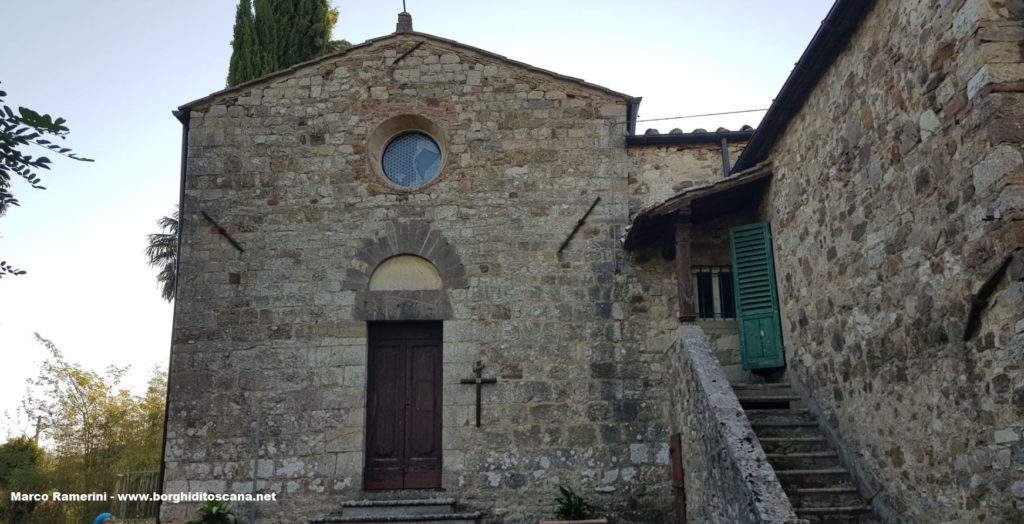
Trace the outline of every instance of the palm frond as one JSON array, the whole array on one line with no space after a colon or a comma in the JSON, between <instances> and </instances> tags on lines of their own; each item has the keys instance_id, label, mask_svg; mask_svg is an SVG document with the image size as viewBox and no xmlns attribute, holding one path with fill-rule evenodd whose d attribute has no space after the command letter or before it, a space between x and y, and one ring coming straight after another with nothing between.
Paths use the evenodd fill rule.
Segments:
<instances>
[{"instance_id":1,"label":"palm frond","mask_svg":"<svg viewBox=\"0 0 1024 524\"><path fill-rule=\"evenodd\" d=\"M156 279L161 286L161 296L170 303L175 297L177 256L180 210L176 208L172 216L165 216L155 221L162 232L148 235L147 240L147 246L144 251L149 265L160 269Z\"/></svg>"}]
</instances>

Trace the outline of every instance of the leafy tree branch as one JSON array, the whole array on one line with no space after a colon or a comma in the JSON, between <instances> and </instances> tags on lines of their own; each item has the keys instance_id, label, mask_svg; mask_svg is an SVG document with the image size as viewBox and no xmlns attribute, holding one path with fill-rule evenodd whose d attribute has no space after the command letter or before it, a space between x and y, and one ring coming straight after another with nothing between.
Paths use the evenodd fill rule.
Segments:
<instances>
[{"instance_id":1,"label":"leafy tree branch","mask_svg":"<svg viewBox=\"0 0 1024 524\"><path fill-rule=\"evenodd\" d=\"M65 124L66 120L37 112L25 107L20 107L15 111L3 102L8 94L0 89L0 168L0 213L6 210L8 206L19 205L11 189L12 174L24 179L34 189L46 189L41 183L37 170L44 169L49 170L52 162L47 156L34 156L27 153L20 148L36 146L77 161L92 162L92 159L79 156L70 149L54 141L64 140L70 131Z\"/></svg>"},{"instance_id":2,"label":"leafy tree branch","mask_svg":"<svg viewBox=\"0 0 1024 524\"><path fill-rule=\"evenodd\" d=\"M27 153L34 148L40 148L52 154L58 154L77 161L92 162L92 159L79 156L70 149L60 144L69 133L65 119L44 114L25 107L18 107L17 112L3 102L8 94L0 89L0 217L4 214L10 206L20 205L13 191L12 184L13 178L20 178L36 189L45 189L38 174L39 170L49 170L52 162L48 156L37 156ZM0 261L0 279L5 275L24 275L26 271L13 268L4 261Z\"/></svg>"}]
</instances>

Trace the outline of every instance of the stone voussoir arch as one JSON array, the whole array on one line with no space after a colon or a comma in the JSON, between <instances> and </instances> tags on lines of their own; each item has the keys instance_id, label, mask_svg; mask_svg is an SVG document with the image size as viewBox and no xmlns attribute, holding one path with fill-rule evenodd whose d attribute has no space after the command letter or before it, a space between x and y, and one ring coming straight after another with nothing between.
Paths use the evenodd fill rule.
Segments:
<instances>
[{"instance_id":1,"label":"stone voussoir arch","mask_svg":"<svg viewBox=\"0 0 1024 524\"><path fill-rule=\"evenodd\" d=\"M342 288L356 292L354 316L360 320L441 320L451 318L452 312L447 291L451 289L463 289L469 287L464 266L454 247L440 232L424 221L395 222L386 223L383 235L375 239L367 239L355 255L359 267L348 269ZM413 255L421 258L434 265L442 281L442 288L429 290L402 290L370 291L369 286L372 275L383 262L400 255Z\"/></svg>"}]
</instances>

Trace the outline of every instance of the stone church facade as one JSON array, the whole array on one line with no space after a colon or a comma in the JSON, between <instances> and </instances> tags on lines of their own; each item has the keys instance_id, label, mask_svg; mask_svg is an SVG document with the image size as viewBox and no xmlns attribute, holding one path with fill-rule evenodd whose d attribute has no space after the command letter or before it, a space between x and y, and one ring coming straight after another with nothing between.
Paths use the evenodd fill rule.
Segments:
<instances>
[{"instance_id":1,"label":"stone church facade","mask_svg":"<svg viewBox=\"0 0 1024 524\"><path fill-rule=\"evenodd\" d=\"M180 267L170 370L163 482L165 492L277 493L277 501L236 506L242 522L344 522L344 503L451 497L466 520L516 523L552 516L558 485L572 486L616 522L671 522L681 507L696 522L780 522L823 516L801 509L784 474L776 474L729 383L786 381L834 446L868 518L897 522L1010 522L1024 513L1024 398L1022 168L1024 66L1020 4L993 0L838 2L758 130L636 134L639 99L443 38L412 31L408 18L392 34L186 104L177 114L184 126ZM751 361L752 334L742 279L734 290L735 260L749 253L737 236L753 228L767 232L775 313L767 317L769 360ZM162 521L190 519L195 506L163 504Z\"/></svg>"}]
</instances>

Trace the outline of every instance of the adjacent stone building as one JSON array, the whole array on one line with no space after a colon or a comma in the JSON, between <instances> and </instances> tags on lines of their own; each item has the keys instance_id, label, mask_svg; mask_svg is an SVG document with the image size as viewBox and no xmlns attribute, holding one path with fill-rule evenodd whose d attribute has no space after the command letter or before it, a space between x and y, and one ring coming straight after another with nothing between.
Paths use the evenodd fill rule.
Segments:
<instances>
[{"instance_id":1,"label":"adjacent stone building","mask_svg":"<svg viewBox=\"0 0 1024 524\"><path fill-rule=\"evenodd\" d=\"M182 231L164 459L164 492L277 493L277 502L237 505L240 518L262 522L345 521L338 509L355 501L453 497L457 508L448 518L522 524L552 515L557 486L571 486L621 523L671 522L682 500L692 522L779 522L832 515L802 507L783 474L776 474L727 382L790 382L801 406L816 417L865 504L859 515L895 522L1013 522L1024 517L1024 221L1023 28L1017 0L838 1L758 129L641 135L634 132L639 99L400 25L398 32L191 102L176 113L183 124ZM756 255L769 313L753 317L744 261ZM163 504L162 521L187 521L195 506Z\"/></svg>"},{"instance_id":2,"label":"adjacent stone building","mask_svg":"<svg viewBox=\"0 0 1024 524\"><path fill-rule=\"evenodd\" d=\"M774 176L763 206L764 218L772 222L790 372L820 410L868 486L900 521L1024 522L1024 213L1024 28L1020 1L959 1L877 2L784 128L760 149L744 152L739 169L763 155L772 159Z\"/></svg>"}]
</instances>

